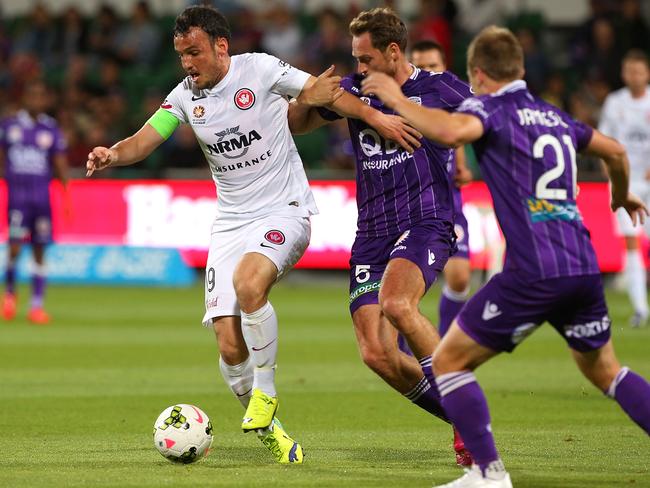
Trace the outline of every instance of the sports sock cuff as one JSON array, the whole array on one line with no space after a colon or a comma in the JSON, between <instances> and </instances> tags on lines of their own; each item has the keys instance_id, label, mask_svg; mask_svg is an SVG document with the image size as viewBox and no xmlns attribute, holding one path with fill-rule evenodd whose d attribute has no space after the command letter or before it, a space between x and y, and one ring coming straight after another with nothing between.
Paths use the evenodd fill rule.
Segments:
<instances>
[{"instance_id":1,"label":"sports sock cuff","mask_svg":"<svg viewBox=\"0 0 650 488\"><path fill-rule=\"evenodd\" d=\"M431 367L432 365L432 356L430 355L424 357L419 359L418 361L422 368L423 367Z\"/></svg>"},{"instance_id":2,"label":"sports sock cuff","mask_svg":"<svg viewBox=\"0 0 650 488\"><path fill-rule=\"evenodd\" d=\"M242 320L246 322L246 325L252 325L260 323L264 321L271 316L275 312L269 300L261 308L251 313L241 312Z\"/></svg>"},{"instance_id":3,"label":"sports sock cuff","mask_svg":"<svg viewBox=\"0 0 650 488\"><path fill-rule=\"evenodd\" d=\"M227 372L228 376L233 377L242 376L242 375L249 363L251 358L250 359L250 355L246 360L239 364L235 365L230 365L225 362L221 356L219 358L220 366L223 371Z\"/></svg>"},{"instance_id":4,"label":"sports sock cuff","mask_svg":"<svg viewBox=\"0 0 650 488\"><path fill-rule=\"evenodd\" d=\"M413 389L403 395L406 397L406 398L413 402L415 401L423 394L431 388L430 384L426 377L422 377L422 378L416 385Z\"/></svg>"},{"instance_id":5,"label":"sports sock cuff","mask_svg":"<svg viewBox=\"0 0 650 488\"><path fill-rule=\"evenodd\" d=\"M443 288L442 293L447 299L457 302L466 302L470 292L470 285L464 290L460 292L457 292L453 290L446 285Z\"/></svg>"},{"instance_id":6,"label":"sports sock cuff","mask_svg":"<svg viewBox=\"0 0 650 488\"><path fill-rule=\"evenodd\" d=\"M617 374L614 379L605 393L607 396L613 399L615 398L616 389L618 385L625 377L629 371L629 367L623 367Z\"/></svg>"},{"instance_id":7,"label":"sports sock cuff","mask_svg":"<svg viewBox=\"0 0 650 488\"><path fill-rule=\"evenodd\" d=\"M441 398L451 393L461 387L476 381L475 375L469 371L461 371L457 372L447 373L436 377L436 382Z\"/></svg>"}]
</instances>

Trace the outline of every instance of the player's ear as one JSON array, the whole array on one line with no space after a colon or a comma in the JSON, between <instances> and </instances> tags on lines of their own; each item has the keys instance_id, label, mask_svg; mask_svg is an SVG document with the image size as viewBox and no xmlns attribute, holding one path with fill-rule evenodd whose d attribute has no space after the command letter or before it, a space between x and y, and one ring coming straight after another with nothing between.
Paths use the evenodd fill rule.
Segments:
<instances>
[{"instance_id":1,"label":"player's ear","mask_svg":"<svg viewBox=\"0 0 650 488\"><path fill-rule=\"evenodd\" d=\"M228 54L229 44L228 40L224 37L217 37L214 43L215 49L218 53L223 54Z\"/></svg>"}]
</instances>

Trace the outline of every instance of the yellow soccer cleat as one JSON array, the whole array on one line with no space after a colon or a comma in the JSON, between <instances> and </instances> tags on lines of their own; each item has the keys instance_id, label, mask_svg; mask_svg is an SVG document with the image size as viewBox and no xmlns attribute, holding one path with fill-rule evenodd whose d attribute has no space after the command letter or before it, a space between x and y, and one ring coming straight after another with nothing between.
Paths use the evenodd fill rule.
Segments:
<instances>
[{"instance_id":1,"label":"yellow soccer cleat","mask_svg":"<svg viewBox=\"0 0 650 488\"><path fill-rule=\"evenodd\" d=\"M303 464L304 453L301 446L290 437L283 428L280 422L274 418L272 425L272 430L270 431L267 429L258 435L261 441L271 452L279 464Z\"/></svg>"},{"instance_id":2,"label":"yellow soccer cleat","mask_svg":"<svg viewBox=\"0 0 650 488\"><path fill-rule=\"evenodd\" d=\"M264 429L270 426L278 407L278 401L277 397L272 397L257 389L254 389L242 422L242 428L244 432L248 432L252 430Z\"/></svg>"}]
</instances>

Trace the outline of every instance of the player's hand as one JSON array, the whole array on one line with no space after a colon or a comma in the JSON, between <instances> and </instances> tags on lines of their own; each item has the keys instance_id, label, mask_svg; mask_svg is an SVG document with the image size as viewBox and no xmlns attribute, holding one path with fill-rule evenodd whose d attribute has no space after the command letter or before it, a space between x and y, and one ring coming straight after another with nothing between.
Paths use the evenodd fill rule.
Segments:
<instances>
[{"instance_id":1,"label":"player's hand","mask_svg":"<svg viewBox=\"0 0 650 488\"><path fill-rule=\"evenodd\" d=\"M629 215L634 226L638 224L643 225L645 222L647 216L650 215L648 209L641 199L632 193L628 192L626 199L619 202L612 200L612 210L616 210L619 208L624 208Z\"/></svg>"},{"instance_id":2,"label":"player's hand","mask_svg":"<svg viewBox=\"0 0 650 488\"><path fill-rule=\"evenodd\" d=\"M384 104L390 108L394 108L398 101L405 97L404 96L400 87L393 78L383 73L377 72L371 72L362 82L362 92L366 95L375 94Z\"/></svg>"},{"instance_id":3,"label":"player's hand","mask_svg":"<svg viewBox=\"0 0 650 488\"><path fill-rule=\"evenodd\" d=\"M457 187L461 187L471 182L473 178L473 174L467 167L463 166L457 166L456 171L454 177L454 181Z\"/></svg>"},{"instance_id":4,"label":"player's hand","mask_svg":"<svg viewBox=\"0 0 650 488\"><path fill-rule=\"evenodd\" d=\"M341 77L334 74L335 65L331 65L330 67L317 77L315 82L309 88L305 88L301 93L298 98L299 103L307 105L312 107L330 105L340 98L343 94L344 90L340 85Z\"/></svg>"},{"instance_id":5,"label":"player's hand","mask_svg":"<svg viewBox=\"0 0 650 488\"><path fill-rule=\"evenodd\" d=\"M104 169L117 160L117 152L113 149L102 147L95 147L88 155L88 159L86 165L87 171L86 176L90 177L95 171L99 171Z\"/></svg>"},{"instance_id":6,"label":"player's hand","mask_svg":"<svg viewBox=\"0 0 650 488\"><path fill-rule=\"evenodd\" d=\"M377 130L378 133L385 139L391 140L397 143L409 153L413 153L415 149L419 148L422 144L418 141L423 137L421 133L409 125L405 119L399 116L386 114L374 109L371 113L371 119L368 123Z\"/></svg>"}]
</instances>

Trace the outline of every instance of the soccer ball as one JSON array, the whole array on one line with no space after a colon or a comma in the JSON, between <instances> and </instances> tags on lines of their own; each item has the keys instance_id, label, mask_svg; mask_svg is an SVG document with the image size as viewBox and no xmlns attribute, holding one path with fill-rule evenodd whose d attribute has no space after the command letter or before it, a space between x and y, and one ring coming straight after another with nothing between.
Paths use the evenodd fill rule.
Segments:
<instances>
[{"instance_id":1,"label":"soccer ball","mask_svg":"<svg viewBox=\"0 0 650 488\"><path fill-rule=\"evenodd\" d=\"M187 464L195 462L208 455L213 439L213 427L207 415L196 406L187 404L178 404L166 408L155 421L153 433L154 445L158 450L168 461Z\"/></svg>"}]
</instances>

